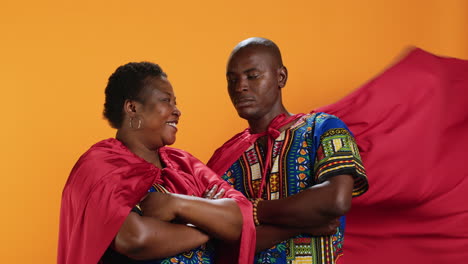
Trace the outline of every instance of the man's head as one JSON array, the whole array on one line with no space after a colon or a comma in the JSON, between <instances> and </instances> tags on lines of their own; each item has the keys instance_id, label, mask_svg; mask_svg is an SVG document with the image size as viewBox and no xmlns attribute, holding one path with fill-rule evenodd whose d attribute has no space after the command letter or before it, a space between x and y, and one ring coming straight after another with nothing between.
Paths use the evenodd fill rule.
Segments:
<instances>
[{"instance_id":1,"label":"man's head","mask_svg":"<svg viewBox=\"0 0 468 264\"><path fill-rule=\"evenodd\" d=\"M270 120L279 114L286 112L282 104L281 89L285 86L287 79L287 70L283 65L280 51L276 44L270 40L262 38L250 38L240 42L234 49L231 54L227 66L227 73L228 91L232 102L240 117L252 121L266 118Z\"/></svg>"}]
</instances>

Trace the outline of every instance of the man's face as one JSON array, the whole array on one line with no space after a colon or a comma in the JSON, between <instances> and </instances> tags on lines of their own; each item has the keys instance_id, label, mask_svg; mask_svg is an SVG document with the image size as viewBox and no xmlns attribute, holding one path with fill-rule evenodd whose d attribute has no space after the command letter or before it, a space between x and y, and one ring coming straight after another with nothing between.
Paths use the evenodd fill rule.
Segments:
<instances>
[{"instance_id":1,"label":"man's face","mask_svg":"<svg viewBox=\"0 0 468 264\"><path fill-rule=\"evenodd\" d=\"M279 106L281 106L281 88L285 83L281 83L285 77L282 73L282 69L269 50L263 47L251 46L253 47L246 47L236 52L231 58L228 63L226 77L227 75L228 90L231 100L240 117L249 120L255 120L263 117Z\"/></svg>"}]
</instances>

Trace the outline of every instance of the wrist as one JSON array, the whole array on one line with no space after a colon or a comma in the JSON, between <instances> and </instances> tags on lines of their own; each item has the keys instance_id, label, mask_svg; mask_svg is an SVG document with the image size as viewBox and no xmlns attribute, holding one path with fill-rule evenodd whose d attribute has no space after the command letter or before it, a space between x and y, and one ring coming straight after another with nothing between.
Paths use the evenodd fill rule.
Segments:
<instances>
[{"instance_id":1,"label":"wrist","mask_svg":"<svg viewBox=\"0 0 468 264\"><path fill-rule=\"evenodd\" d=\"M187 211L188 205L187 200L178 195L171 194L172 205L173 205L175 216L177 218L182 219L184 218L183 213Z\"/></svg>"},{"instance_id":2,"label":"wrist","mask_svg":"<svg viewBox=\"0 0 468 264\"><path fill-rule=\"evenodd\" d=\"M264 199L258 198L256 199L251 200L252 204L253 216L254 223L257 227L258 226L262 223L260 223L259 212L259 206L263 200Z\"/></svg>"}]
</instances>

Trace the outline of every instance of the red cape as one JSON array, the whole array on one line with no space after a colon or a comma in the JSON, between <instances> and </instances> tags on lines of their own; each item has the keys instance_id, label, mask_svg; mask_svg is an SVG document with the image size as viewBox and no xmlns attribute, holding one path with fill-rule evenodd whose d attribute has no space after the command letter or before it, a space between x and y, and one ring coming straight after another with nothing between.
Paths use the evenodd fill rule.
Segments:
<instances>
[{"instance_id":1,"label":"red cape","mask_svg":"<svg viewBox=\"0 0 468 264\"><path fill-rule=\"evenodd\" d=\"M244 219L242 235L239 248L220 249L221 263L249 263L253 261L255 240L255 230L253 222L251 203L240 193L231 188L212 171L197 159L185 152L177 149L165 147L159 150L160 157L166 165L165 169L161 170L130 152L122 143L115 139L109 139L100 142L91 147L78 161L72 171L63 191L61 209L58 254L58 264L84 264L97 263L112 241L130 211L148 191L152 183L159 183L172 193L186 194L201 197L206 189L215 184L227 190L225 196L234 199L240 207Z\"/></svg>"},{"instance_id":2,"label":"red cape","mask_svg":"<svg viewBox=\"0 0 468 264\"><path fill-rule=\"evenodd\" d=\"M288 116L284 114L280 114L271 121L266 132L262 133L252 134L249 127L242 132L238 133L216 150L206 165L219 175L223 175L242 155L256 140L262 136L268 135L268 151L271 151L272 146L271 144L281 133L279 130L286 125L295 121L305 114L299 114ZM266 164L265 168L269 167Z\"/></svg>"},{"instance_id":3,"label":"red cape","mask_svg":"<svg viewBox=\"0 0 468 264\"><path fill-rule=\"evenodd\" d=\"M353 132L358 143L371 187L365 196L353 199L352 210L348 213L344 248L344 262L349 263L378 263L383 264L406 263L465 263L468 259L468 176L465 153L468 149L468 61L435 56L419 49L414 49L398 63L370 82L336 103L317 109L337 116L344 121Z\"/></svg>"}]
</instances>

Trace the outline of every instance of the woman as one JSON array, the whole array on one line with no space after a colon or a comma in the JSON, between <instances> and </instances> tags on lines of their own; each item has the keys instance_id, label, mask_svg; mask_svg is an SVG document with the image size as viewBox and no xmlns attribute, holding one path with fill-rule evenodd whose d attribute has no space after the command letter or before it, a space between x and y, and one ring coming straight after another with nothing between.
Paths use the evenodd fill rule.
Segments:
<instances>
[{"instance_id":1,"label":"woman","mask_svg":"<svg viewBox=\"0 0 468 264\"><path fill-rule=\"evenodd\" d=\"M209 242L211 238L228 244L216 251L216 258L219 263L250 263L253 257L255 233L250 202L241 194L231 188L206 166L186 152L165 146L175 143L178 122L181 114L176 105L174 92L166 75L159 66L152 63L129 63L120 67L110 77L105 92L104 116L117 131L116 137L98 142L82 155L73 169L63 190L59 240L58 263L141 263L135 260L150 260L143 263L214 263L214 250ZM220 252L228 248L230 252Z\"/></svg>"}]
</instances>

